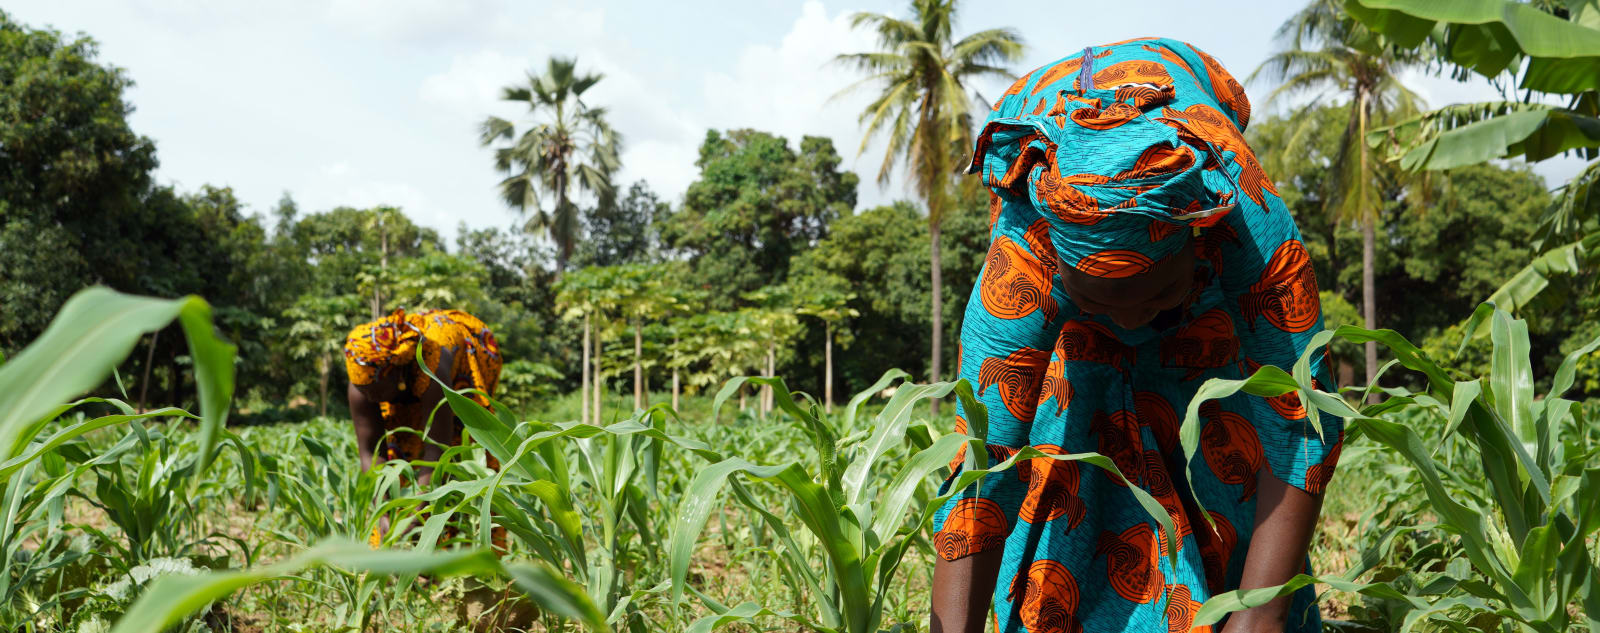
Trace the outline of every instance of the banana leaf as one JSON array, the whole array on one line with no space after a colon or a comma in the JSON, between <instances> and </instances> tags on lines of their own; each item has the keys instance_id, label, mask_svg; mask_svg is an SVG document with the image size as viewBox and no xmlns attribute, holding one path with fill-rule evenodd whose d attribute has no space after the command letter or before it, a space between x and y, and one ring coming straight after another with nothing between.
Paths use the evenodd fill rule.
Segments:
<instances>
[{"instance_id":1,"label":"banana leaf","mask_svg":"<svg viewBox=\"0 0 1600 633\"><path fill-rule=\"evenodd\" d=\"M1521 88L1548 93L1573 94L1600 89L1600 31L1548 14L1525 3L1500 0L1347 0L1345 7L1352 17L1403 47L1415 48L1431 35L1448 61L1494 78L1526 57L1528 63L1521 80Z\"/></svg>"}]
</instances>

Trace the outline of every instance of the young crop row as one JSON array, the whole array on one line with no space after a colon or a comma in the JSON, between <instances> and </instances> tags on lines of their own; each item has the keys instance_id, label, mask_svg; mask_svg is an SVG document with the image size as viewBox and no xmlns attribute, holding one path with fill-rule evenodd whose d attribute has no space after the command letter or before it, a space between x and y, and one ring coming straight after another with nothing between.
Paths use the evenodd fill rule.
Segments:
<instances>
[{"instance_id":1,"label":"young crop row","mask_svg":"<svg viewBox=\"0 0 1600 633\"><path fill-rule=\"evenodd\" d=\"M967 460L954 491L1019 459L1078 459L1115 472L1112 462L1096 454L1055 456L1028 450L1002 464L985 463L985 415L965 382L915 385L893 370L832 415L776 378L737 378L722 388L713 410L744 385L771 386L779 415L770 420L684 420L663 404L606 425L525 421L499 402L490 410L447 388L444 396L476 444L445 449L429 488L413 486L412 465L394 461L360 474L344 423L327 419L292 427L226 427L234 354L214 336L203 300L153 300L91 288L72 299L37 342L0 367L0 536L0 627L20 631L329 630L581 629L595 631L713 630L735 625L856 633L919 629L925 608L932 511L950 459ZM1564 399L1576 363L1593 345L1566 358L1544 398L1534 398L1525 323L1485 307L1475 317L1495 343L1492 374L1469 379L1451 374L1394 332L1341 328L1317 339L1379 340L1422 387L1415 392L1389 387L1380 405L1312 389L1305 359L1292 373L1269 367L1243 381L1213 381L1202 395L1299 393L1306 405L1347 419L1345 473L1386 496L1362 514L1341 574L1297 578L1284 588L1220 594L1198 616L1202 624L1312 581L1350 603L1349 617L1378 629L1563 631L1598 625L1585 614L1600 614L1600 580L1590 542L1600 523L1600 471L1593 448L1596 430L1581 405ZM185 327L200 391L200 416L177 409L138 412L117 399L67 399L102 384L140 336L177 319ZM952 433L913 414L927 399L962 398L972 436ZM1183 423L1184 444L1192 451L1198 428L1196 400ZM382 525L389 527L379 548L364 541ZM503 552L493 547L494 526L509 536ZM1146 499L1156 521L1169 520L1154 500Z\"/></svg>"}]
</instances>

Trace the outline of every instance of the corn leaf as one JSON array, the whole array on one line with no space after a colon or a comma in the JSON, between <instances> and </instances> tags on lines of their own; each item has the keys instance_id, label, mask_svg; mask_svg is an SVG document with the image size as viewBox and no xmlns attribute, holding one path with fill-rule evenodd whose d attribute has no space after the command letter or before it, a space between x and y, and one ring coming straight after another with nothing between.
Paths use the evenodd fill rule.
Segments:
<instances>
[{"instance_id":1,"label":"corn leaf","mask_svg":"<svg viewBox=\"0 0 1600 633\"><path fill-rule=\"evenodd\" d=\"M8 459L18 454L59 404L100 385L129 353L142 336L179 320L189 344L200 401L200 470L208 465L226 419L234 385L234 346L218 338L212 325L210 305L198 297L165 300L124 294L102 287L92 287L72 295L40 337L0 368L0 449Z\"/></svg>"}]
</instances>

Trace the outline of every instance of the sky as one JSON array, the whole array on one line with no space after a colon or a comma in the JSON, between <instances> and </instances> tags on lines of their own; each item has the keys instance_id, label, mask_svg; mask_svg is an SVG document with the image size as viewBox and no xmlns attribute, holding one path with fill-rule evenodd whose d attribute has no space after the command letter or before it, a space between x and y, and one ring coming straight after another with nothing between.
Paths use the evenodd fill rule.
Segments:
<instances>
[{"instance_id":1,"label":"sky","mask_svg":"<svg viewBox=\"0 0 1600 633\"><path fill-rule=\"evenodd\" d=\"M119 66L131 77L132 128L158 144L159 181L189 192L203 185L230 186L251 211L266 213L288 192L304 212L390 204L451 240L462 223L473 228L511 225L517 216L498 199L490 149L478 144L477 127L490 114L522 123L526 108L499 100L502 87L526 82L525 71L542 69L550 55L577 56L580 70L605 74L584 100L609 109L611 123L625 138L619 185L641 180L674 204L698 174L693 161L708 129L756 128L786 136L795 147L803 134L831 137L849 169L861 174L858 209L910 196L900 177L876 184L883 146L869 143L860 155L863 131L857 120L871 90L841 93L859 78L855 71L829 62L840 53L870 51L876 43L870 33L850 28L850 16L860 10L907 16L909 2L884 0L655 2L538 0L282 0L271 2L188 0L9 0L4 10L24 24L91 36L100 43L101 62ZM1183 39L1209 52L1242 80L1275 50L1271 31L1300 5L1286 1L1213 2L1210 11L1194 12L1192 2L1144 1L1137 11L980 11L987 3L967 2L958 17L957 35L1000 26L1018 30L1028 47L1016 74L1056 61L1088 45L1152 35ZM1485 80L1463 83L1417 75L1406 82L1432 106L1497 98ZM1582 164L1575 159L1554 159L1534 168L1555 185L1571 177ZM1264 99L1273 86L1249 82L1246 91L1259 113L1274 109ZM992 100L1011 82L993 79L973 86Z\"/></svg>"}]
</instances>

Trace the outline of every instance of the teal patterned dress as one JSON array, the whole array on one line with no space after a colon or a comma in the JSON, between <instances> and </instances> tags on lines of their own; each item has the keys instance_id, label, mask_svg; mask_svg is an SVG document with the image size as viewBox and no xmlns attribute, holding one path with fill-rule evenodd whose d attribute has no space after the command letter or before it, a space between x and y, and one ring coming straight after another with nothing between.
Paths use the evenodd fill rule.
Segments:
<instances>
[{"instance_id":1,"label":"teal patterned dress","mask_svg":"<svg viewBox=\"0 0 1600 633\"><path fill-rule=\"evenodd\" d=\"M1241 394L1203 404L1199 448L1188 464L1178 440L1179 422L1199 386L1209 378L1242 378L1264 364L1290 369L1321 325L1317 283L1293 219L1242 135L1250 113L1243 89L1213 58L1184 42L1152 38L1091 47L1023 76L999 98L977 142L971 168L991 191L991 244L979 282L969 298L961 334L960 375L971 381L987 411L991 464L1030 444L1046 454L1100 452L1164 507L1177 531L1177 554L1169 558L1163 531L1120 480L1092 465L1043 458L1019 461L1014 469L987 475L942 506L935 519L937 550L946 561L993 549L1004 551L993 604L995 630L1037 633L1188 631L1203 600L1237 587L1255 523L1257 477L1263 469L1289 485L1320 495L1331 477L1343 439L1340 419L1323 415L1319 435L1295 393L1268 399ZM1182 305L1131 331L1078 308L1056 280L1062 266L1107 279L1135 276L1182 247L1195 250L1194 288ZM1310 587L1293 598L1289 631L1317 631L1321 624ZM1332 385L1321 351L1313 359L1320 385ZM1201 518L1197 497L1210 516Z\"/></svg>"}]
</instances>

